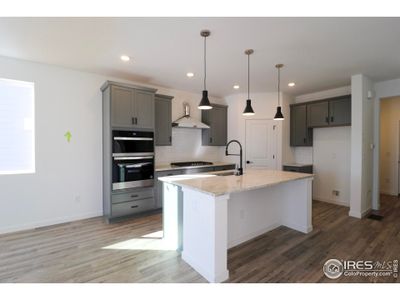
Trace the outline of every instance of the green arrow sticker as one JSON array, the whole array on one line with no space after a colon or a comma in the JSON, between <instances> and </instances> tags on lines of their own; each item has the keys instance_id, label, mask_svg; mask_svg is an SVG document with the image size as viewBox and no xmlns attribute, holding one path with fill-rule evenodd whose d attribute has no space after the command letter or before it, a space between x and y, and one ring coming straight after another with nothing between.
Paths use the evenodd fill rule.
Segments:
<instances>
[{"instance_id":1,"label":"green arrow sticker","mask_svg":"<svg viewBox=\"0 0 400 300\"><path fill-rule=\"evenodd\" d=\"M68 144L70 141L72 136L70 132L71 131L67 131L64 135L64 136L67 140Z\"/></svg>"}]
</instances>

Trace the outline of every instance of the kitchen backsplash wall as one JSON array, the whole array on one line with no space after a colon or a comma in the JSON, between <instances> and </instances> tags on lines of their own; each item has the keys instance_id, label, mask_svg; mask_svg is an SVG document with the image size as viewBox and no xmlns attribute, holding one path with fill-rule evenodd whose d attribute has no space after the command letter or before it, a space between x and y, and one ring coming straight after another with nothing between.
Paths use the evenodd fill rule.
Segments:
<instances>
[{"instance_id":1,"label":"kitchen backsplash wall","mask_svg":"<svg viewBox=\"0 0 400 300\"><path fill-rule=\"evenodd\" d=\"M179 128L172 128L172 146L160 146L156 147L156 165L160 165L167 164L174 161L187 161L194 160L217 161L221 161L224 149L224 147L202 146L201 141L201 129Z\"/></svg>"},{"instance_id":2,"label":"kitchen backsplash wall","mask_svg":"<svg viewBox=\"0 0 400 300\"><path fill-rule=\"evenodd\" d=\"M313 147L296 147L294 153L295 161L296 163L307 164L313 164Z\"/></svg>"}]
</instances>

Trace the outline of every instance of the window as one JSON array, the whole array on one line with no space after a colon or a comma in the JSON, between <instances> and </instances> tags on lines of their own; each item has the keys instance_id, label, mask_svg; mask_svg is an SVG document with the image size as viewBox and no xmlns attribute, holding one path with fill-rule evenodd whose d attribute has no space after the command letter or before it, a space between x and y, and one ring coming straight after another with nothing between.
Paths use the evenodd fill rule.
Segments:
<instances>
[{"instance_id":1,"label":"window","mask_svg":"<svg viewBox=\"0 0 400 300\"><path fill-rule=\"evenodd\" d=\"M9 174L23 174L35 172L35 150L34 117L34 83L5 79L0 79L0 175Z\"/></svg>"}]
</instances>

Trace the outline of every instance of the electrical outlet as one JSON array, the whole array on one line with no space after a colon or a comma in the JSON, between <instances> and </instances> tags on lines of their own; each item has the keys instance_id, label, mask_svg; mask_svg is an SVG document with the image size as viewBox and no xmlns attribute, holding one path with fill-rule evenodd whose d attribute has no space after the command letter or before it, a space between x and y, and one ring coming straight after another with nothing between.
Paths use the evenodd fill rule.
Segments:
<instances>
[{"instance_id":1,"label":"electrical outlet","mask_svg":"<svg viewBox=\"0 0 400 300\"><path fill-rule=\"evenodd\" d=\"M333 190L332 193L334 196L339 196L340 192L337 190Z\"/></svg>"}]
</instances>

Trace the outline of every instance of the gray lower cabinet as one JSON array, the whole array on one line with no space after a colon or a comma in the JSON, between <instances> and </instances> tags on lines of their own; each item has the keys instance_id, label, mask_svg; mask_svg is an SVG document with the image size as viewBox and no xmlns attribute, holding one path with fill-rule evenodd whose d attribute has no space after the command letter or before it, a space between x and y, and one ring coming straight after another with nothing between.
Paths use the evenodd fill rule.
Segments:
<instances>
[{"instance_id":1,"label":"gray lower cabinet","mask_svg":"<svg viewBox=\"0 0 400 300\"><path fill-rule=\"evenodd\" d=\"M290 107L290 146L312 146L312 129L307 127L307 108L306 104L300 104L298 105L294 105Z\"/></svg>"},{"instance_id":2,"label":"gray lower cabinet","mask_svg":"<svg viewBox=\"0 0 400 300\"><path fill-rule=\"evenodd\" d=\"M184 174L185 170L181 169L177 170L157 171L155 174L155 181L154 196L156 200L155 201L155 207L158 208L162 208L163 189L163 185L161 180L160 182L157 178L169 176L180 175Z\"/></svg>"},{"instance_id":3,"label":"gray lower cabinet","mask_svg":"<svg viewBox=\"0 0 400 300\"><path fill-rule=\"evenodd\" d=\"M111 202L110 211L108 217L109 219L118 218L135 214L155 209L154 189L152 188L133 189L129 191L116 192L111 195Z\"/></svg>"},{"instance_id":4,"label":"gray lower cabinet","mask_svg":"<svg viewBox=\"0 0 400 300\"><path fill-rule=\"evenodd\" d=\"M300 166L294 165L283 165L283 171L297 172L300 173L307 173L312 174L313 172L313 166L311 165L304 165Z\"/></svg>"},{"instance_id":5,"label":"gray lower cabinet","mask_svg":"<svg viewBox=\"0 0 400 300\"><path fill-rule=\"evenodd\" d=\"M339 98L329 100L329 122L330 126L342 126L351 125L351 96L345 96L343 97L337 97Z\"/></svg>"},{"instance_id":6,"label":"gray lower cabinet","mask_svg":"<svg viewBox=\"0 0 400 300\"><path fill-rule=\"evenodd\" d=\"M202 110L202 122L210 126L210 129L202 129L202 145L207 146L225 146L227 143L227 106L223 105L216 104L212 104L213 109L207 110Z\"/></svg>"},{"instance_id":7,"label":"gray lower cabinet","mask_svg":"<svg viewBox=\"0 0 400 300\"><path fill-rule=\"evenodd\" d=\"M310 104L307 104L307 123L308 127L324 127L329 126L329 102L327 101L323 101L314 103Z\"/></svg>"},{"instance_id":8,"label":"gray lower cabinet","mask_svg":"<svg viewBox=\"0 0 400 300\"><path fill-rule=\"evenodd\" d=\"M157 179L162 177L178 175L211 172L216 171L231 170L235 169L235 164L226 164L228 165L214 166L200 167L192 168L188 168L175 170L157 171L155 174L155 180L156 182L154 190L155 204L156 208L162 208L163 190L163 186L162 182Z\"/></svg>"},{"instance_id":9,"label":"gray lower cabinet","mask_svg":"<svg viewBox=\"0 0 400 300\"><path fill-rule=\"evenodd\" d=\"M155 97L155 146L168 146L172 145L172 101L173 97L164 95L156 94Z\"/></svg>"}]
</instances>

